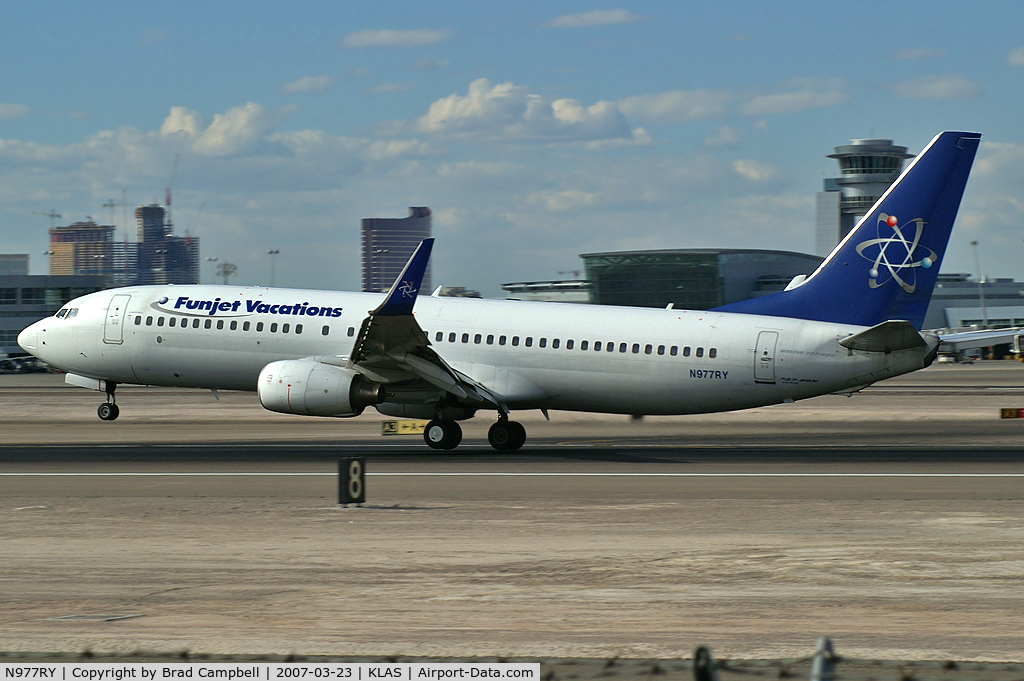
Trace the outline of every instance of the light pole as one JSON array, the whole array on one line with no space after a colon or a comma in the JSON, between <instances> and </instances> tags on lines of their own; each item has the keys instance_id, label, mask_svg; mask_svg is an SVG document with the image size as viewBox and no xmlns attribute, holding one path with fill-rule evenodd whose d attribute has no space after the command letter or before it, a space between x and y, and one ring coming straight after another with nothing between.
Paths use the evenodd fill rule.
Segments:
<instances>
[{"instance_id":1,"label":"light pole","mask_svg":"<svg viewBox=\"0 0 1024 681\"><path fill-rule=\"evenodd\" d=\"M979 242L975 240L970 242L974 250L974 255L978 279L978 291L983 320L983 328L987 328L989 324L987 316L987 310L984 296L981 270L977 247Z\"/></svg>"},{"instance_id":2,"label":"light pole","mask_svg":"<svg viewBox=\"0 0 1024 681\"><path fill-rule=\"evenodd\" d=\"M280 253L280 249L271 249L266 252L271 256L271 271L270 286L272 289L275 285L275 265L276 255Z\"/></svg>"},{"instance_id":3,"label":"light pole","mask_svg":"<svg viewBox=\"0 0 1024 681\"><path fill-rule=\"evenodd\" d=\"M212 263L216 263L219 259L216 257L207 257L206 256L205 261ZM215 264L213 268L216 268Z\"/></svg>"}]
</instances>

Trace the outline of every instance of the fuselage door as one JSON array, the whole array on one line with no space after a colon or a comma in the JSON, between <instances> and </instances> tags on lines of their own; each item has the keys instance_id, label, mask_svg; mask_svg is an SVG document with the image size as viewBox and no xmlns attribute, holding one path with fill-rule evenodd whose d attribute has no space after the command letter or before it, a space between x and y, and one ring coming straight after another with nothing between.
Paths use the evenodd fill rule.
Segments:
<instances>
[{"instance_id":1,"label":"fuselage door","mask_svg":"<svg viewBox=\"0 0 1024 681\"><path fill-rule=\"evenodd\" d=\"M128 303L130 299L130 295L124 294L118 294L113 296L107 310L104 327L104 342L110 344L119 344L123 343L123 324Z\"/></svg>"},{"instance_id":2,"label":"fuselage door","mask_svg":"<svg viewBox=\"0 0 1024 681\"><path fill-rule=\"evenodd\" d=\"M775 384L775 358L778 332L772 331L761 331L758 335L755 352L754 367L755 383Z\"/></svg>"}]
</instances>

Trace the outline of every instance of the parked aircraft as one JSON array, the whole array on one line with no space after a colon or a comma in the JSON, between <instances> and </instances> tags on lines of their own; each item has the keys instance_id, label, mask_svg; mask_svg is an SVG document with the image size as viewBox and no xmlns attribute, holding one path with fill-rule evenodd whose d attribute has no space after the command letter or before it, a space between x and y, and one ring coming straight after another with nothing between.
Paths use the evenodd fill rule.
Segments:
<instances>
[{"instance_id":1,"label":"parked aircraft","mask_svg":"<svg viewBox=\"0 0 1024 681\"><path fill-rule=\"evenodd\" d=\"M218 286L138 286L97 292L70 301L56 315L29 326L17 339L25 350L67 373L66 382L106 392L107 400L98 409L100 418L112 422L119 414L114 391L120 383L255 391L267 410L308 416L351 417L370 407L391 416L431 419L423 438L432 449L454 449L463 438L459 422L482 410L498 414L487 439L496 450L517 450L527 440L524 427L509 417L516 410L569 410L637 415L704 413L742 409L859 390L874 382L929 366L942 339L920 330L981 136L975 133L947 132L937 135L811 276L795 278L785 291L707 311L448 298L417 296L434 240L423 241L387 294Z\"/></svg>"}]
</instances>

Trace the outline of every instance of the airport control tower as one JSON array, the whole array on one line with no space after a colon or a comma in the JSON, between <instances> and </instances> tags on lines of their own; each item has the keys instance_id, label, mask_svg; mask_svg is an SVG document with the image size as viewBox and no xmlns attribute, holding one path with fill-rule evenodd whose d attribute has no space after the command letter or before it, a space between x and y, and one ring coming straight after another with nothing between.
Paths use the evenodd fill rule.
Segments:
<instances>
[{"instance_id":1,"label":"airport control tower","mask_svg":"<svg viewBox=\"0 0 1024 681\"><path fill-rule=\"evenodd\" d=\"M849 145L838 146L830 157L838 160L842 177L825 179L823 190L816 195L816 245L815 254L822 257L827 256L852 229L874 203L900 175L905 160L913 158L914 154L908 154L906 147L894 145L891 139L852 139Z\"/></svg>"}]
</instances>

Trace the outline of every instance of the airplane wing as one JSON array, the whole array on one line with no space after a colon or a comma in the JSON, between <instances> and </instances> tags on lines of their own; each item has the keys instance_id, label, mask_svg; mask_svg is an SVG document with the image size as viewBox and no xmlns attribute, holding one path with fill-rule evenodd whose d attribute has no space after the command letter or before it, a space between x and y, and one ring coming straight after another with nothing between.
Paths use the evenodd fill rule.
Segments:
<instances>
[{"instance_id":1,"label":"airplane wing","mask_svg":"<svg viewBox=\"0 0 1024 681\"><path fill-rule=\"evenodd\" d=\"M1010 328L944 333L940 333L941 350L945 351L958 352L968 349L984 347L1007 343L1014 343L1016 337L1021 336L1024 341L1024 328Z\"/></svg>"},{"instance_id":2,"label":"airplane wing","mask_svg":"<svg viewBox=\"0 0 1024 681\"><path fill-rule=\"evenodd\" d=\"M460 402L479 407L496 407L505 414L509 412L501 399L483 386L450 366L430 347L430 342L413 315L413 309L425 272L434 240L430 238L422 241L388 292L383 302L364 319L348 362L348 367L384 384L413 382L403 387L404 391L417 391L416 382L422 382L458 398Z\"/></svg>"}]
</instances>

